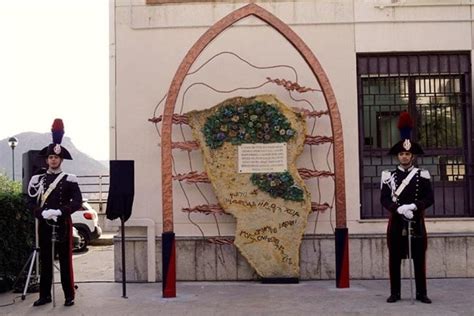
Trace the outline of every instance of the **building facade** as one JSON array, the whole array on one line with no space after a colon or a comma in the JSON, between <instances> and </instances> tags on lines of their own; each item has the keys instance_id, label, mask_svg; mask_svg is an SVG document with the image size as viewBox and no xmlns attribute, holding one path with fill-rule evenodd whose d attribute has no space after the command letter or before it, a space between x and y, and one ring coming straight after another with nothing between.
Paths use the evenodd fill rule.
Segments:
<instances>
[{"instance_id":1,"label":"building facade","mask_svg":"<svg viewBox=\"0 0 474 316\"><path fill-rule=\"evenodd\" d=\"M385 233L388 215L379 204L380 174L382 170L392 168L396 162L385 153L398 138L396 121L401 110L408 110L415 119L414 136L427 152L418 162L432 174L436 203L427 211L428 249L428 277L474 277L474 209L472 105L473 2L465 1L370 0L276 1L252 1L288 25L308 46L324 69L335 95L343 129L346 219L349 232L350 278L386 278L388 266ZM216 1L116 0L110 7L111 85L111 159L135 160L135 200L131 219L127 223L127 275L128 280L153 281L161 279L162 186L161 181L161 126L160 121L170 84L183 58L204 32L228 14L247 5L248 1ZM318 82L294 47L272 27L253 15L229 27L211 42L196 59L179 92L175 108L177 117L191 110L209 108L230 97L272 93L288 105L322 113L328 108ZM211 186L204 182L173 181L174 230L177 240L177 280L240 280L255 279L255 273L230 242L235 231L235 219L221 212L196 211L198 205L216 205ZM301 279L330 279L335 277L335 189L333 176L318 176L307 181L316 207L309 219L300 253ZM334 172L332 143L308 146L298 161L298 167ZM173 173L176 178L204 171L200 151L173 150ZM331 136L331 121L327 114L308 120L308 129L316 136ZM173 142L183 143L193 140L186 124L176 123L172 131ZM312 89L309 93L286 89L282 80ZM116 277L120 279L120 247L116 249Z\"/></svg>"}]
</instances>

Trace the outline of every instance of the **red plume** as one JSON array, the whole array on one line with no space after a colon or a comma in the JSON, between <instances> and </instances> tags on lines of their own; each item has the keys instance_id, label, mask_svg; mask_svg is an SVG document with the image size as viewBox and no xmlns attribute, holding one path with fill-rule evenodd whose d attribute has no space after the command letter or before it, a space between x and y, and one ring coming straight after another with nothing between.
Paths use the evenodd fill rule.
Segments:
<instances>
[{"instance_id":1,"label":"red plume","mask_svg":"<svg viewBox=\"0 0 474 316\"><path fill-rule=\"evenodd\" d=\"M56 118L53 123L51 130L54 131L60 130L64 130L64 127L62 119Z\"/></svg>"},{"instance_id":2,"label":"red plume","mask_svg":"<svg viewBox=\"0 0 474 316\"><path fill-rule=\"evenodd\" d=\"M51 130L52 132L53 143L56 144L61 144L63 135L64 133L64 128L63 121L60 119L58 118L54 120Z\"/></svg>"},{"instance_id":3,"label":"red plume","mask_svg":"<svg viewBox=\"0 0 474 316\"><path fill-rule=\"evenodd\" d=\"M413 121L410 115L407 111L403 111L400 115L397 127L399 128L400 134L401 139L410 139L411 137L411 133L413 126Z\"/></svg>"},{"instance_id":4,"label":"red plume","mask_svg":"<svg viewBox=\"0 0 474 316\"><path fill-rule=\"evenodd\" d=\"M408 128L413 128L413 121L410 115L407 111L403 111L400 115L397 127L399 128L397 129Z\"/></svg>"}]
</instances>

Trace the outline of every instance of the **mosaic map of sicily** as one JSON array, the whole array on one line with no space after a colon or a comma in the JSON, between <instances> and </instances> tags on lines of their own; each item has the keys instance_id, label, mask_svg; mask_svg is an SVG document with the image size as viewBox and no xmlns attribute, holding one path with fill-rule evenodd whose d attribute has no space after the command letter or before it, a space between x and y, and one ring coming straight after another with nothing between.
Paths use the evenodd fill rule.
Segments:
<instances>
[{"instance_id":1,"label":"mosaic map of sicily","mask_svg":"<svg viewBox=\"0 0 474 316\"><path fill-rule=\"evenodd\" d=\"M194 137L199 143L203 154L205 168L219 202L226 212L233 215L237 221L234 244L262 278L299 278L299 251L308 216L311 210L311 197L297 171L296 159L302 153L306 131L306 123L302 115L292 110L272 95L262 95L249 98L238 97L229 99L207 110L188 112L188 116Z\"/></svg>"}]
</instances>

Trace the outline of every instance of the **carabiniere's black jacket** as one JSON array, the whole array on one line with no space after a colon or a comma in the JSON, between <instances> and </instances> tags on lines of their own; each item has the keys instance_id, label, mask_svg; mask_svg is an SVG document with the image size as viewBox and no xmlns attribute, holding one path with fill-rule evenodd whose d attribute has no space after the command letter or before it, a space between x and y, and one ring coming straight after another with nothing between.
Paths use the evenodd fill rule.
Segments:
<instances>
[{"instance_id":1,"label":"carabiniere's black jacket","mask_svg":"<svg viewBox=\"0 0 474 316\"><path fill-rule=\"evenodd\" d=\"M404 204L409 204L413 203L417 206L417 210L413 211L414 216L412 220L415 221L413 228L413 235L426 238L426 230L424 220L424 215L425 209L429 207L434 203L434 199L430 179L430 173L426 170L420 169L416 173L395 202L392 199L392 190L394 192L408 175L413 167L406 171L399 166L394 170L382 172L381 195L381 203L390 213L389 223L387 233L389 248L391 245L391 241L400 240L403 228L407 223L397 211L398 207Z\"/></svg>"},{"instance_id":2,"label":"carabiniere's black jacket","mask_svg":"<svg viewBox=\"0 0 474 316\"><path fill-rule=\"evenodd\" d=\"M35 197L30 197L28 200L28 208L34 212L35 217L44 222L44 220L41 214L43 210L50 209L61 209L62 215L58 217L58 223L59 225L63 224L65 220L70 220L70 215L74 212L80 209L82 202L82 196L78 185L76 176L71 174L65 174L51 193L42 208ZM57 178L59 174L44 173L43 174L33 176L30 182L30 186L32 185L37 186L42 180L43 182L44 192L46 192L51 183Z\"/></svg>"}]
</instances>

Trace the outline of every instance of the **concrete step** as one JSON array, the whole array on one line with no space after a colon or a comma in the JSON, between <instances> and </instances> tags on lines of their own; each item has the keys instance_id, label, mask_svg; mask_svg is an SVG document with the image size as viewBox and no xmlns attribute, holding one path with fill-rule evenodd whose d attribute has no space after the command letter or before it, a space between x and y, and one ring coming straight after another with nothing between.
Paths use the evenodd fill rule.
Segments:
<instances>
[{"instance_id":1,"label":"concrete step","mask_svg":"<svg viewBox=\"0 0 474 316\"><path fill-rule=\"evenodd\" d=\"M113 245L113 237L118 233L114 232L103 232L100 238L93 240L90 243L90 245L97 246L109 245Z\"/></svg>"}]
</instances>

